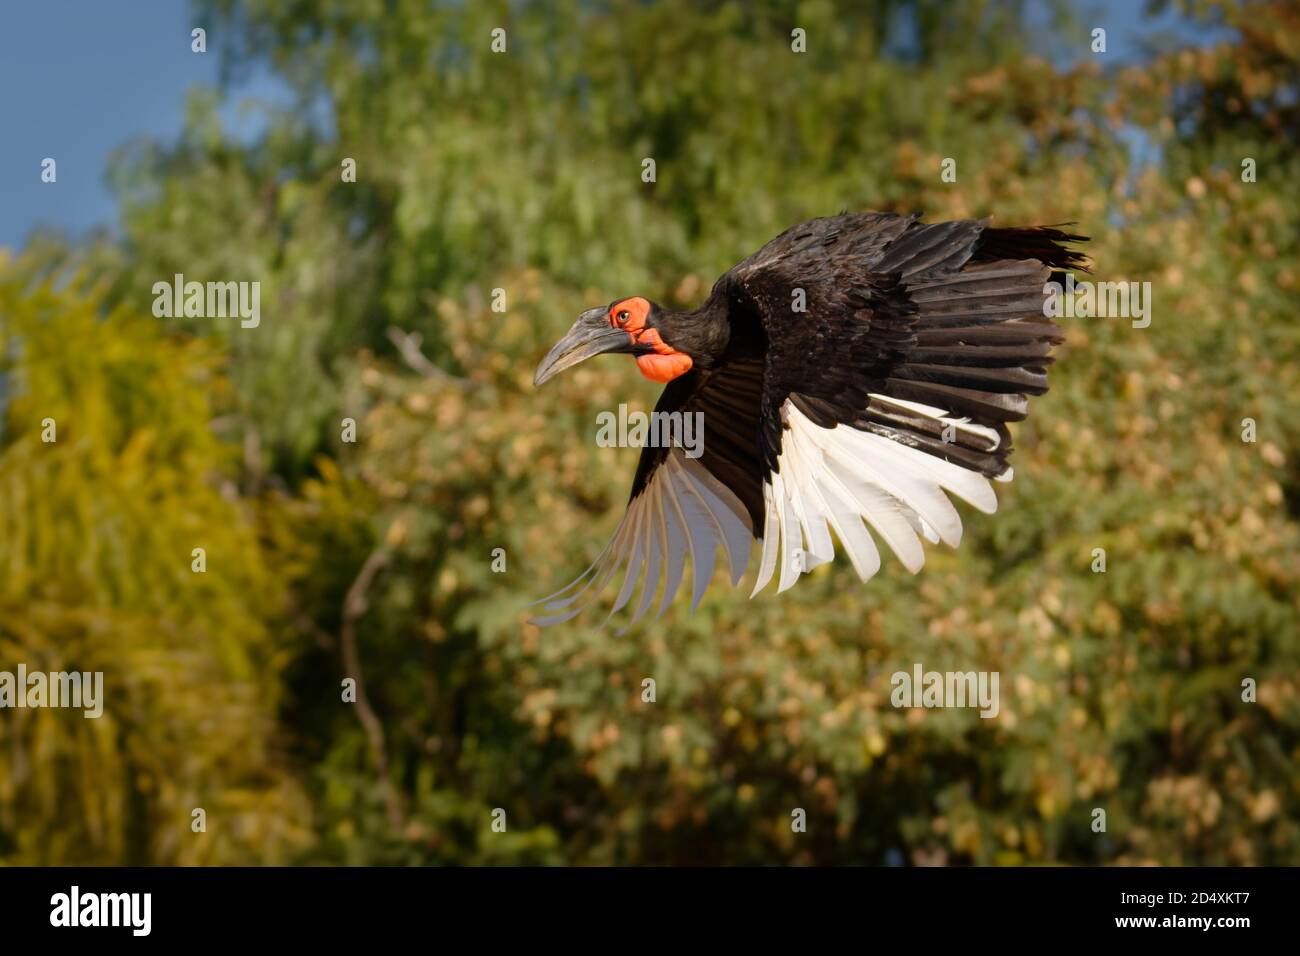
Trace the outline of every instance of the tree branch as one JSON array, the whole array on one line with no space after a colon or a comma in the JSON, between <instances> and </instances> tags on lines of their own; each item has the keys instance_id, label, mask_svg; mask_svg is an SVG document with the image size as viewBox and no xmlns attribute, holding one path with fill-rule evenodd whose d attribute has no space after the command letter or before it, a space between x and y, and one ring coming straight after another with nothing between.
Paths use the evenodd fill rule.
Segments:
<instances>
[{"instance_id":1,"label":"tree branch","mask_svg":"<svg viewBox=\"0 0 1300 956\"><path fill-rule=\"evenodd\" d=\"M387 336L398 350L404 362L413 370L427 378L468 389L477 386L471 380L451 375L431 362L421 351L422 335L416 331L408 333L391 325L387 330Z\"/></svg>"},{"instance_id":2,"label":"tree branch","mask_svg":"<svg viewBox=\"0 0 1300 956\"><path fill-rule=\"evenodd\" d=\"M356 681L356 698L355 705L358 718L367 736L368 744L375 767L389 822L394 829L400 828L403 815L399 799L391 784L383 727L369 702L365 689L356 642L356 623L368 607L367 592L377 573L392 559L389 552L382 544L369 555L347 593L344 601L340 633L340 647L345 674Z\"/></svg>"}]
</instances>

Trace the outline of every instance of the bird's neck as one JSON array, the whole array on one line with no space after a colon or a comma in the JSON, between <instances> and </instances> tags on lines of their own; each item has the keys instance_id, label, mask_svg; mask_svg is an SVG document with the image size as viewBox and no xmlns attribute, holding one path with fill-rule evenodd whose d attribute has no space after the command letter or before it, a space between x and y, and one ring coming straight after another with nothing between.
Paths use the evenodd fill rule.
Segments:
<instances>
[{"instance_id":1,"label":"bird's neck","mask_svg":"<svg viewBox=\"0 0 1300 956\"><path fill-rule=\"evenodd\" d=\"M710 368L721 358L726 351L730 337L730 329L725 300L712 296L695 310L665 313L665 324L677 331L677 337L670 340L680 349L690 355L698 368Z\"/></svg>"}]
</instances>

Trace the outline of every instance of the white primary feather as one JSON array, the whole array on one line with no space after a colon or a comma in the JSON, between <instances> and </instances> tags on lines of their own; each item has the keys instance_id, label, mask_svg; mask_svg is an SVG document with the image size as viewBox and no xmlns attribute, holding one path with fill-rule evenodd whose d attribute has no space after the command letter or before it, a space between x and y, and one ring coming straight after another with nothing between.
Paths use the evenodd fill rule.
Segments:
<instances>
[{"instance_id":1,"label":"white primary feather","mask_svg":"<svg viewBox=\"0 0 1300 956\"><path fill-rule=\"evenodd\" d=\"M861 580L867 580L880 569L880 554L863 520L914 574L925 563L921 538L956 546L961 540L962 520L944 491L957 495L983 512L992 513L998 505L990 483L983 476L886 437L841 424L828 429L814 424L789 400L781 410L785 427L776 471L764 485L765 513L762 559L753 594L768 584L780 560L779 592L791 587L803 572L834 558L829 528L833 528ZM997 441L996 431L948 416L941 410L892 398L887 401ZM802 549L803 562L793 560L795 549Z\"/></svg>"},{"instance_id":2,"label":"white primary feather","mask_svg":"<svg viewBox=\"0 0 1300 956\"><path fill-rule=\"evenodd\" d=\"M792 587L805 572L834 559L833 529L861 580L872 578L882 565L874 531L913 574L925 564L922 539L957 546L963 531L959 514L945 493L952 493L988 514L996 510L997 499L986 477L889 438L842 424L831 428L818 427L788 400L781 411L785 425L776 471L763 483L764 517L761 558L752 597L777 576L779 592ZM642 589L628 624L648 613L662 578L662 594L656 615L664 613L682 582L688 552L692 567L692 606L694 610L712 578L719 546L725 551L733 585L743 574L753 537L748 514L737 496L701 465L673 447L629 508L613 537L589 569L564 588L540 602L550 614L534 620L543 625L570 620L595 601L622 569L624 575L609 615L628 607L639 583ZM873 394L877 399L998 442L997 432L926 405ZM1010 480L1010 468L997 480Z\"/></svg>"}]
</instances>

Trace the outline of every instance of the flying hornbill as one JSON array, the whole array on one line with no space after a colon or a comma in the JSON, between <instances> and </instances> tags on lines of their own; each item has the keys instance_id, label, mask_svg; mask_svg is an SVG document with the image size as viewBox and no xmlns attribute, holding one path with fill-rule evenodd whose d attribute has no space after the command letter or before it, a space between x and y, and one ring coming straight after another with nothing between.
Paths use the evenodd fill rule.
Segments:
<instances>
[{"instance_id":1,"label":"flying hornbill","mask_svg":"<svg viewBox=\"0 0 1300 956\"><path fill-rule=\"evenodd\" d=\"M990 228L984 219L925 224L915 216L867 212L814 219L787 230L719 278L706 301L692 312L674 312L636 295L584 312L538 366L535 385L598 353L631 353L644 377L667 384L654 411L703 413L703 452L693 459L676 446L643 448L625 515L605 550L581 577L541 602L549 613L534 622L547 625L570 619L594 601L621 569L627 567L610 615L629 604L639 579L642 589L631 620L646 613L662 583L661 614L681 583L686 553L693 558L693 610L712 576L718 545L727 553L733 585L745 571L752 538L763 542L754 595L767 584L779 566L779 592L791 587L802 573L833 559L832 528L864 582L879 570L880 556L864 521L914 574L925 562L921 539L957 546L963 526L946 490L988 514L998 505L989 479L1010 480L1008 423L1026 418L1027 396L1045 393L1050 350L1064 335L1044 314L1044 286L1055 270L1084 266L1084 256L1062 244L1087 240L1051 227Z\"/></svg>"}]
</instances>

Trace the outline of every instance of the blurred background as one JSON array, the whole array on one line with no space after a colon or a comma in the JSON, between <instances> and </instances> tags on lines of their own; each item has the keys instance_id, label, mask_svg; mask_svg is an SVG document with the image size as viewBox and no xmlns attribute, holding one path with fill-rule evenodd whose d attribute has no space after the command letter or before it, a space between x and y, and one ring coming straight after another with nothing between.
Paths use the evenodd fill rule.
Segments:
<instances>
[{"instance_id":1,"label":"blurred background","mask_svg":"<svg viewBox=\"0 0 1300 956\"><path fill-rule=\"evenodd\" d=\"M1296 321L1300 15L1297 3L766 2L212 1L192 4L59 2L5 9L0 29L0 669L104 671L105 711L0 710L0 864L1291 864L1300 862L1300 324ZM591 618L538 632L523 607L584 569L620 517L638 452L595 446L596 414L626 401L648 410L658 391L622 359L595 360L535 391L532 369L579 310L634 292L676 307L698 304L718 274L799 219L868 207L1018 225L1077 221L1100 279L1152 282L1153 320L1072 319L1046 395L1015 433L1015 476L994 519L967 512L961 549L934 548L915 578L891 560L867 587L840 560L779 597L716 585L693 616L683 604L618 636ZM928 669L1000 671L1001 714L894 709L889 676L919 662ZM192 279L261 282L261 326L226 319L153 317L153 283ZM345 676L360 681L357 703L340 700ZM957 159L957 182L940 181L942 158ZM57 182L41 182L43 158L57 159ZM791 832L792 809L807 811L807 833Z\"/></svg>"}]
</instances>

